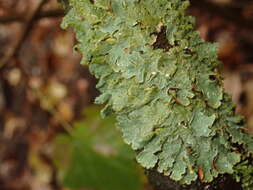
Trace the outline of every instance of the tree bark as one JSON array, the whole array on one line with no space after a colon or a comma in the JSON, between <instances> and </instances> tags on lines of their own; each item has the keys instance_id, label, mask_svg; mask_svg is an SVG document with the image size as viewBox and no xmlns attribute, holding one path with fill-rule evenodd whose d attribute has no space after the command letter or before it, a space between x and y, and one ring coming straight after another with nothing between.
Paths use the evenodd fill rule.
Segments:
<instances>
[{"instance_id":1,"label":"tree bark","mask_svg":"<svg viewBox=\"0 0 253 190\"><path fill-rule=\"evenodd\" d=\"M154 190L243 190L240 183L238 183L229 175L221 175L211 183L203 183L199 180L198 180L190 185L182 185L178 183L159 173L154 170L146 170L146 174L151 185L153 186Z\"/></svg>"}]
</instances>

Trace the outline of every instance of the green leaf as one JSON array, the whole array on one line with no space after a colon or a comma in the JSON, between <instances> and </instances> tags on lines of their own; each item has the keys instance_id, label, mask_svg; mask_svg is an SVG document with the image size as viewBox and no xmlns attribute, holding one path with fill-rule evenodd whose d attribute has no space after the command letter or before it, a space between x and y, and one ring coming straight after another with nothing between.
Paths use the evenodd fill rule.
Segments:
<instances>
[{"instance_id":1,"label":"green leaf","mask_svg":"<svg viewBox=\"0 0 253 190\"><path fill-rule=\"evenodd\" d=\"M133 161L134 153L121 141L114 128L114 123L115 121L113 117L109 117L101 120L99 116L99 111L98 107L91 107L86 110L86 117L88 118L78 122L74 125L72 136L62 135L57 137L55 142L56 146L55 151L56 156L55 161L59 167L59 171L63 185L72 189L89 188L100 190L116 190L120 189L127 190L136 190L140 189L141 184L136 165Z\"/></svg>"}]
</instances>

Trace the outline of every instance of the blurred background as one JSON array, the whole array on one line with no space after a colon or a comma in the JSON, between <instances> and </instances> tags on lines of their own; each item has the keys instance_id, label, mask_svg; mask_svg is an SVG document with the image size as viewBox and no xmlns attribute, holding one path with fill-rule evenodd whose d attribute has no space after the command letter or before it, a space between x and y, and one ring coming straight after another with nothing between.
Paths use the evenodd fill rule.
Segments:
<instances>
[{"instance_id":1,"label":"blurred background","mask_svg":"<svg viewBox=\"0 0 253 190\"><path fill-rule=\"evenodd\" d=\"M89 72L85 66L79 65L80 55L72 50L76 41L72 30L64 31L59 27L64 13L56 0L0 0L0 190L123 190L151 190L141 168L138 167L134 160L134 154L122 141L114 126L114 117L101 119L99 115L100 107L92 105L94 98L99 94L95 88L96 80ZM196 16L197 28L203 38L210 42L217 42L219 46L219 58L223 63L219 70L225 75L225 88L232 96L237 106L237 111L246 117L249 132L253 132L253 0L191 0L192 4L189 10L190 15Z\"/></svg>"}]
</instances>

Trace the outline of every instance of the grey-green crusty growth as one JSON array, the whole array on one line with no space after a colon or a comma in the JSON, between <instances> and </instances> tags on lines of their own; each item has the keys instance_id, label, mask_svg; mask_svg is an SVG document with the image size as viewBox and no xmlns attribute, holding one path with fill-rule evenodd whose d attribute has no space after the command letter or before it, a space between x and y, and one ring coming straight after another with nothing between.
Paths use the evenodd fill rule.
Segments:
<instances>
[{"instance_id":1,"label":"grey-green crusty growth","mask_svg":"<svg viewBox=\"0 0 253 190\"><path fill-rule=\"evenodd\" d=\"M69 0L71 9L64 19L62 26L74 28L79 43L76 48L83 54L82 63L88 65L91 71L99 80L97 87L101 92L95 103L106 105L102 112L103 116L114 112L117 116L118 128L122 131L124 140L137 152L137 161L144 167L148 169L153 168L174 180L184 184L189 184L198 178L203 182L210 182L220 174L233 173L236 164L253 152L253 145L251 136L243 133L243 118L234 114L234 106L229 96L224 92L222 79L216 69L218 65L216 45L204 42L194 28L194 19L184 14L190 2L184 0Z\"/></svg>"}]
</instances>

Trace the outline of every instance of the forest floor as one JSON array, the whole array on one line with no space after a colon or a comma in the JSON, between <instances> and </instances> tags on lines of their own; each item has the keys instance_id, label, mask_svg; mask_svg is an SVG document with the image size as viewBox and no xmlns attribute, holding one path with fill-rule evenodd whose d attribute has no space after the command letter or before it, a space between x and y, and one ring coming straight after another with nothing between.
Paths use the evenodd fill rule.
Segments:
<instances>
[{"instance_id":1,"label":"forest floor","mask_svg":"<svg viewBox=\"0 0 253 190\"><path fill-rule=\"evenodd\" d=\"M63 31L60 26L64 12L55 0L0 0L0 143L0 190L61 190L66 189L57 182L57 170L52 160L51 153L51 142L58 133L64 133L66 124L71 124L82 118L82 112L84 108L91 104L98 93L95 88L96 80L91 76L86 67L79 64L81 57L78 53L73 51L73 47L76 42L73 31ZM249 0L192 0L192 5L189 10L189 14L196 17L197 28L204 39L210 42L217 42L219 46L219 58L223 63L220 68L225 77L224 87L231 95L237 107L237 112L245 116L248 126L249 132L253 132L253 2ZM30 163L35 159L41 160L40 164Z\"/></svg>"}]
</instances>

